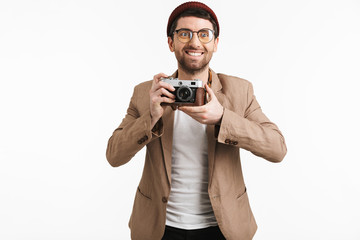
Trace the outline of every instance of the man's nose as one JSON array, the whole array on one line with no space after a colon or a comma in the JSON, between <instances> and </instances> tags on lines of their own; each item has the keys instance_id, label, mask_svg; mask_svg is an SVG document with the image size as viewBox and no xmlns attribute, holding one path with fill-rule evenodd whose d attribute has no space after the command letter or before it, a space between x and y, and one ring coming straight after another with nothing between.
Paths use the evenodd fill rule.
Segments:
<instances>
[{"instance_id":1,"label":"man's nose","mask_svg":"<svg viewBox=\"0 0 360 240\"><path fill-rule=\"evenodd\" d=\"M198 34L197 33L193 33L193 35L189 43L190 46L197 47L201 46L201 43L198 37Z\"/></svg>"}]
</instances>

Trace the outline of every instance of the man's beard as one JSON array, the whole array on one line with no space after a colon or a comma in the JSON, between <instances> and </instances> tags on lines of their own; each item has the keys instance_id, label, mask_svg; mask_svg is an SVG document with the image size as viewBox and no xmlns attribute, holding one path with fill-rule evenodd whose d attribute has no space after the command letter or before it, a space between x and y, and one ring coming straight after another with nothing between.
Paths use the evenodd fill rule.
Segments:
<instances>
[{"instance_id":1,"label":"man's beard","mask_svg":"<svg viewBox=\"0 0 360 240\"><path fill-rule=\"evenodd\" d=\"M180 68L185 72L190 75L195 75L204 71L208 68L210 60L211 60L211 56L207 59L208 58L204 58L200 63L195 65L190 62L188 62L185 60L185 56L179 56L181 57L176 56L178 61L179 67Z\"/></svg>"}]
</instances>

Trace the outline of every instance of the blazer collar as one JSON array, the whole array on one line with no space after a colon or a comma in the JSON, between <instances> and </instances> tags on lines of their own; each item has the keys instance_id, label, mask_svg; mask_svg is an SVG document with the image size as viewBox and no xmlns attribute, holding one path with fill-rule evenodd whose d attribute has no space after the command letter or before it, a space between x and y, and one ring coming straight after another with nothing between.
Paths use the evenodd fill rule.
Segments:
<instances>
[{"instance_id":1,"label":"blazer collar","mask_svg":"<svg viewBox=\"0 0 360 240\"><path fill-rule=\"evenodd\" d=\"M212 83L211 88L215 93L221 91L222 87L222 85L218 77L217 73L216 73L211 69L210 68L212 79Z\"/></svg>"}]
</instances>

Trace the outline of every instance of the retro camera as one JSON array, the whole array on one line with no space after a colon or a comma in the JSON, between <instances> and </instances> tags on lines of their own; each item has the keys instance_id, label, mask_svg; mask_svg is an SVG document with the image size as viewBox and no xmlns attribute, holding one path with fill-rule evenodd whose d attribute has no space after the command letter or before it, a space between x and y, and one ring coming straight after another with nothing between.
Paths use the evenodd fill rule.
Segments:
<instances>
[{"instance_id":1,"label":"retro camera","mask_svg":"<svg viewBox=\"0 0 360 240\"><path fill-rule=\"evenodd\" d=\"M168 104L162 103L165 105L189 106L199 106L204 105L205 101L205 90L202 86L202 81L197 79L193 80L180 80L177 78L165 78L161 81L168 83L174 87L176 91L170 91L171 93L175 95L175 102L170 104Z\"/></svg>"}]
</instances>

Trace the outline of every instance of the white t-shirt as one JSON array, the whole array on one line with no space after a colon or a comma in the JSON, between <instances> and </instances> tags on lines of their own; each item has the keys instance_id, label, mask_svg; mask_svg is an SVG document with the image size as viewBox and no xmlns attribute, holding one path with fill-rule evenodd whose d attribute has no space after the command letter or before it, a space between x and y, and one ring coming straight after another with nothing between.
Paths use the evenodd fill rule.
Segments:
<instances>
[{"instance_id":1,"label":"white t-shirt","mask_svg":"<svg viewBox=\"0 0 360 240\"><path fill-rule=\"evenodd\" d=\"M193 119L182 111L176 110L175 114L173 134L172 157L171 190L167 206L166 225L178 228L187 229L199 229L217 225L216 221L210 201L208 193L208 156L207 152L208 146L206 131L206 125L200 123Z\"/></svg>"}]
</instances>

